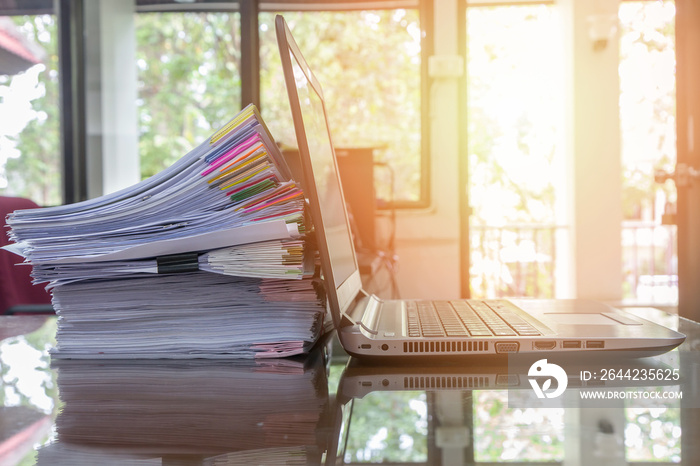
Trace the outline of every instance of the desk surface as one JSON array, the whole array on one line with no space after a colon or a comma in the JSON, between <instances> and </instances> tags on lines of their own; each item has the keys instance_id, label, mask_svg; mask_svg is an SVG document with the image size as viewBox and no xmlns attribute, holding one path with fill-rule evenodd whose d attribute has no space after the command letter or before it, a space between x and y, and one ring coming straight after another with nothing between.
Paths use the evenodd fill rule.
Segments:
<instances>
[{"instance_id":1,"label":"desk surface","mask_svg":"<svg viewBox=\"0 0 700 466\"><path fill-rule=\"evenodd\" d=\"M423 366L368 366L349 359L332 339L307 358L251 362L193 361L51 361L50 354L56 327L55 317L0 317L0 465L112 465L353 464L384 461L393 464L487 465L500 462L567 465L700 464L700 325L650 308L630 310L688 335L684 344L672 352L655 358L619 363L607 360L576 367L562 363L570 379L565 394L559 400L523 401L519 396L534 393L527 376L498 362ZM659 376L663 382L625 378L625 368L632 373ZM606 400L582 400L585 390L606 394Z\"/></svg>"}]
</instances>

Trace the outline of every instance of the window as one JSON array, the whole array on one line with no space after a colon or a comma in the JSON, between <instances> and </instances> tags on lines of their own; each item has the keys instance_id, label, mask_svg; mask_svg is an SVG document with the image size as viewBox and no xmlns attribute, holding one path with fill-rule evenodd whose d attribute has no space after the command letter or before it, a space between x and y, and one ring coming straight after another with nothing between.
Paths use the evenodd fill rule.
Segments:
<instances>
[{"instance_id":1,"label":"window","mask_svg":"<svg viewBox=\"0 0 700 466\"><path fill-rule=\"evenodd\" d=\"M561 150L563 86L556 7L552 5L526 5L487 7L471 6L467 7L467 109L469 196L472 213L470 225L470 284L473 297L517 296L552 297L556 296L557 268L557 235L562 226L560 221L563 171Z\"/></svg>"},{"instance_id":2,"label":"window","mask_svg":"<svg viewBox=\"0 0 700 466\"><path fill-rule=\"evenodd\" d=\"M61 166L59 130L57 28L55 16L47 14L27 16L0 17L0 29L8 34L15 33L19 43L26 43L27 51L36 57L40 62L16 74L0 74L0 195L26 197L41 205L53 205L62 203L61 186Z\"/></svg>"},{"instance_id":3,"label":"window","mask_svg":"<svg viewBox=\"0 0 700 466\"><path fill-rule=\"evenodd\" d=\"M335 145L339 148L373 147L375 162L383 162L383 167L375 169L377 198L385 201L414 202L421 201L424 180L421 123L421 49L422 34L418 9L395 9L389 10L302 12L284 12L285 17L303 53L323 86ZM260 13L261 102L262 113L277 141L291 146L295 145L294 131L276 43L273 13Z\"/></svg>"},{"instance_id":4,"label":"window","mask_svg":"<svg viewBox=\"0 0 700 466\"><path fill-rule=\"evenodd\" d=\"M260 76L261 108L276 138L285 143L292 128L280 71L273 25L273 13L263 10L272 6L261 0L256 8L243 8L236 2L221 3L214 7L203 2L178 2L140 0L135 3L134 23L136 42L138 148L142 178L162 170L241 108L241 97L253 83L244 82ZM421 89L424 73L425 31L421 30L419 1L393 2L393 7L406 4L408 8L357 10L353 2L328 2L329 11L284 12L325 86L337 147L373 147L376 162L382 165L375 170L377 196L384 201L413 206L428 203L427 155L422 112L425 96ZM96 194L100 188L89 179L100 164L85 154L94 150L90 138L102 130L85 129L94 123L94 105L99 106L99 96L87 91L95 75L89 70L101 69L85 51L94 46L79 31L96 28L92 4L80 5L60 1L67 43L77 44L68 59L77 88L66 87L74 102L58 111L58 71L45 70L35 93L45 91L41 101L34 97L35 113L32 125L45 136L47 124L53 124L57 142L61 110L68 129L66 144L26 136L26 144L41 142L41 147L24 149L54 159L32 164L32 171L19 167L18 147L13 135L3 134L2 172L0 176L0 188L9 193L32 193L40 203L60 203L61 148L66 152L66 201L71 202ZM248 35L242 37L241 26L258 23L260 72L241 76L241 62L252 53L248 45L257 43ZM51 18L42 25L35 21L31 34L54 37L58 24ZM43 180L53 188L39 187L32 180ZM50 55L56 61L56 37ZM0 84L9 88L10 80L5 76ZM298 7L293 3L281 3L291 10ZM45 113L50 108L56 116Z\"/></svg>"},{"instance_id":5,"label":"window","mask_svg":"<svg viewBox=\"0 0 700 466\"><path fill-rule=\"evenodd\" d=\"M675 185L671 182L661 184L654 181L655 170L672 174L676 164L675 87L675 2L630 1L621 3L619 13L621 30L620 45L620 112L623 177L623 262L624 272L623 295L625 299L647 303L676 304L678 300L676 225L664 224L664 214L672 213L676 198Z\"/></svg>"},{"instance_id":6,"label":"window","mask_svg":"<svg viewBox=\"0 0 700 466\"><path fill-rule=\"evenodd\" d=\"M148 177L164 169L206 138L239 111L241 98L240 57L240 14L235 12L164 12L160 13L136 13L135 20L137 47L139 135L139 149L142 177Z\"/></svg>"}]
</instances>

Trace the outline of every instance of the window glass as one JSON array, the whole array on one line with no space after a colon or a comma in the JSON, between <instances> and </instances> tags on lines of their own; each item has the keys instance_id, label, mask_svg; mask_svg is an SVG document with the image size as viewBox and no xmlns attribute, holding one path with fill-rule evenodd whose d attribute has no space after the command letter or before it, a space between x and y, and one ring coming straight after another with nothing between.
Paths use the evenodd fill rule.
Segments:
<instances>
[{"instance_id":1,"label":"window glass","mask_svg":"<svg viewBox=\"0 0 700 466\"><path fill-rule=\"evenodd\" d=\"M137 43L139 147L142 177L148 177L164 169L206 138L240 110L241 94L240 67L240 14L228 12L179 12L175 13L141 13L136 15L135 22Z\"/></svg>"},{"instance_id":2,"label":"window glass","mask_svg":"<svg viewBox=\"0 0 700 466\"><path fill-rule=\"evenodd\" d=\"M14 39L29 55L25 71L3 69L0 62L0 195L24 197L31 199L41 206L62 204L61 183L61 157L59 129L60 125L59 104L57 37L56 17L51 15L0 17L0 30L14 35Z\"/></svg>"},{"instance_id":3,"label":"window glass","mask_svg":"<svg viewBox=\"0 0 700 466\"><path fill-rule=\"evenodd\" d=\"M655 170L671 173L675 170L676 155L675 34L675 6L673 1L630 1L620 3L619 14L621 31L620 40L620 103L621 151L623 174L623 264L624 270L623 297L640 302L670 304L678 303L676 231L675 225L665 224L664 213L673 214L676 197L675 185L671 181L661 184L654 181Z\"/></svg>"},{"instance_id":4,"label":"window glass","mask_svg":"<svg viewBox=\"0 0 700 466\"><path fill-rule=\"evenodd\" d=\"M415 201L420 200L421 168L421 34L418 10L408 9L362 11L283 13L301 50L323 87L335 148L373 147L375 162L385 162L385 167L375 167L377 197L384 200ZM273 13L260 13L261 99L262 113L277 141L294 148L296 142L290 109L284 83L276 40Z\"/></svg>"},{"instance_id":5,"label":"window glass","mask_svg":"<svg viewBox=\"0 0 700 466\"><path fill-rule=\"evenodd\" d=\"M561 141L563 130L563 86L561 54L556 6L551 5L467 7L467 77L469 200L472 212L470 225L471 289L473 297L517 296L555 297L556 281L564 279L555 275L561 268L556 267L558 234L563 228L563 175Z\"/></svg>"}]
</instances>

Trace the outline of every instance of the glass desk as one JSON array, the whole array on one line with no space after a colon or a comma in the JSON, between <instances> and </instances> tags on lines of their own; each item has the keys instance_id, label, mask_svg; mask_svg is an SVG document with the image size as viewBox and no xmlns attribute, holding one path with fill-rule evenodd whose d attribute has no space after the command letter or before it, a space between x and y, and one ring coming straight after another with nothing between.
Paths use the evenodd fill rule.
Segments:
<instances>
[{"instance_id":1,"label":"glass desk","mask_svg":"<svg viewBox=\"0 0 700 466\"><path fill-rule=\"evenodd\" d=\"M665 355L615 364L607 357L586 367L562 362L569 379L560 407L515 399L520 395L536 393L527 374L499 361L435 364L428 367L362 364L348 357L332 337L306 358L256 361L51 361L49 353L56 330L56 317L0 316L0 465L103 465L360 464L379 461L392 464L485 465L507 462L541 465L597 465L700 464L700 325L651 308L636 308L629 311L686 333L688 339L677 349ZM619 394L604 400L583 400L580 394L589 389ZM625 378L625 370L645 375L646 380ZM662 381L648 380L653 371ZM537 380L544 391L549 382Z\"/></svg>"}]
</instances>

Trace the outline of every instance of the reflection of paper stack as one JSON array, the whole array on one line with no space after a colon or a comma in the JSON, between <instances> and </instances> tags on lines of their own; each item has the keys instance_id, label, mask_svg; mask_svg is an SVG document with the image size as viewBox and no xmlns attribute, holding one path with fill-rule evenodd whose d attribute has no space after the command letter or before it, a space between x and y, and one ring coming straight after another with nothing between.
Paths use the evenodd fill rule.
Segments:
<instances>
[{"instance_id":1,"label":"reflection of paper stack","mask_svg":"<svg viewBox=\"0 0 700 466\"><path fill-rule=\"evenodd\" d=\"M47 282L54 295L53 304L60 316L57 355L64 357L150 357L173 358L213 356L243 357L291 355L306 351L321 333L323 308L313 288L313 257L305 246L303 193L291 178L287 166L255 108L250 105L210 138L166 170L128 189L81 203L50 208L16 211L8 217L15 252L22 255L32 264L35 282Z\"/></svg>"},{"instance_id":2,"label":"reflection of paper stack","mask_svg":"<svg viewBox=\"0 0 700 466\"><path fill-rule=\"evenodd\" d=\"M130 464L162 464L187 459L187 464L278 464L298 464L316 464L323 450L316 432L328 404L327 380L320 351L315 351L305 360L276 360L245 363L198 360L184 361L117 361L87 362L61 361L57 362L59 394L64 405L56 421L56 442L39 450L37 465Z\"/></svg>"}]
</instances>

